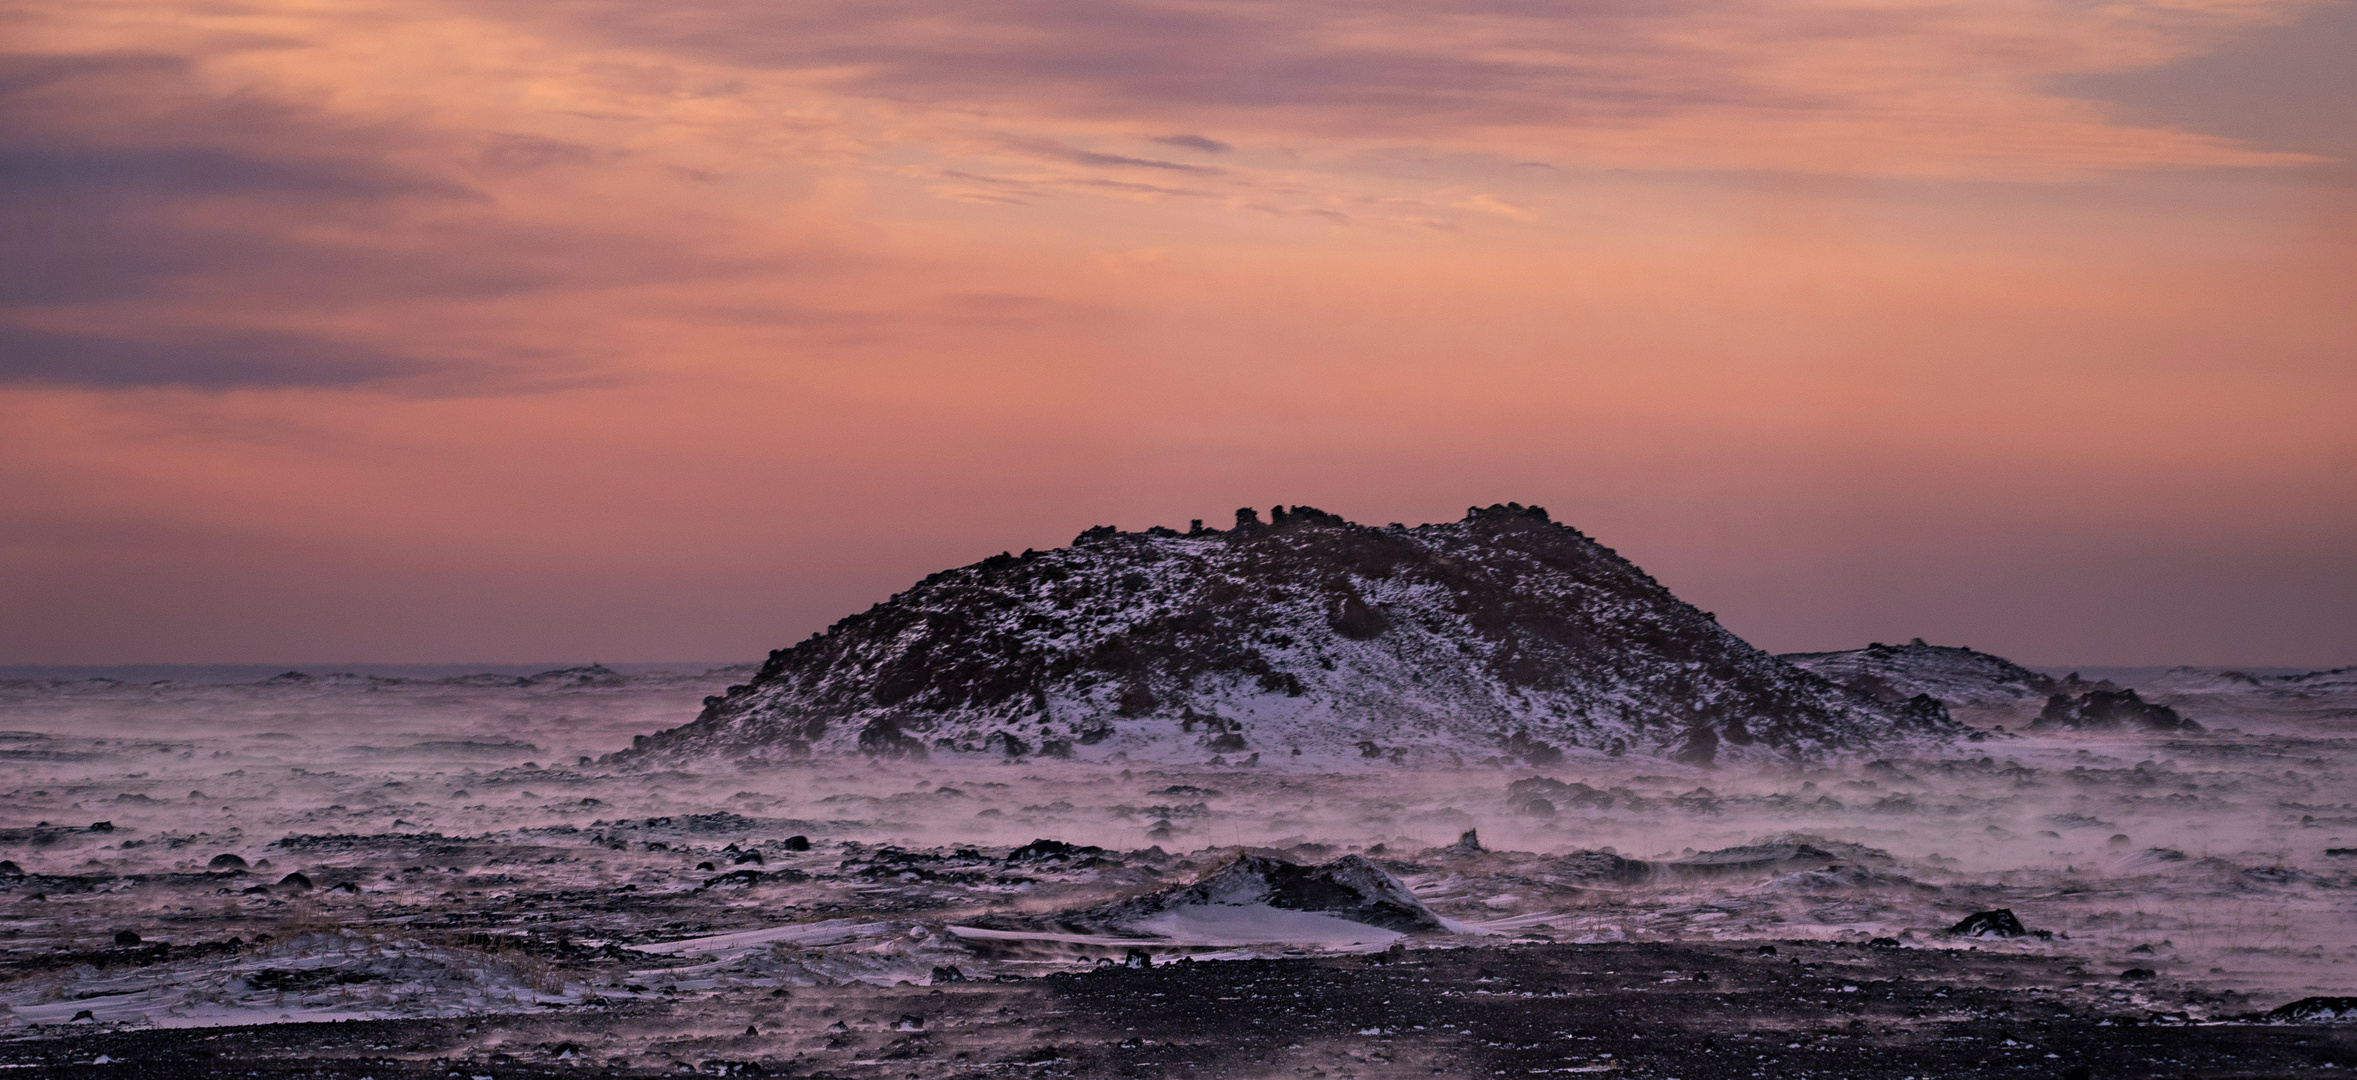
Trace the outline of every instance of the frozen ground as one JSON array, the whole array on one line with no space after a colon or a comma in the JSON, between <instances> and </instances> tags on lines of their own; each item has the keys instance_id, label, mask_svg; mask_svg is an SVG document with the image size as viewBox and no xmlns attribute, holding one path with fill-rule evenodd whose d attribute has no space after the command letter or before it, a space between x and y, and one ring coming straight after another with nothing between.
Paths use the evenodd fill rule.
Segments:
<instances>
[{"instance_id":1,"label":"frozen ground","mask_svg":"<svg viewBox=\"0 0 2357 1080\"><path fill-rule=\"evenodd\" d=\"M445 1060L654 1072L703 1061L842 1075L948 1075L966 1067L1175 1069L1114 1027L1102 1053L1016 1061L1056 1035L1036 1011L1115 1009L1102 979L1180 980L1157 992L1202 994L1207 971L1277 980L1424 963L1451 993L1550 994L1635 993L1624 972L1723 970L1713 994L1813 978L1834 1005L1912 979L1925 998L1883 1034L1940 1020L1931 993L1980 994L1957 1025L2055 1008L2085 1026L2203 1024L2310 997L2357 995L2357 676L2149 672L2130 683L2205 725L2201 735L1999 735L1931 757L1853 759L1795 771L1702 770L1637 759L1411 771L1372 761L1359 771L1313 774L1271 768L1082 766L1051 761L818 762L639 774L596 767L596 757L682 719L743 671L621 675L596 670L525 681L316 677L236 685L39 680L0 682L0 859L0 1059L83 1068L113 1039L167 1057L162 1030L365 1018L379 1077ZM1405 931L1262 905L1178 907L1123 926L1088 914L1187 884L1233 861L1242 848L1314 865L1356 852L1396 878L1441 921ZM1430 1071L1441 1036L1390 1046L1421 1019L1371 1015L1329 1032L1304 1018L1300 1061L1264 1073ZM1943 932L1969 913L2005 907L2046 938L1958 939ZM939 989L936 1010L979 1009L968 1028L899 1029L894 1009ZM1526 1071L1661 1071L1669 1066L1588 1050ZM1779 990L1785 1024L1806 1024L1805 1001ZM1069 981L1107 962L1158 967ZM1750 959L1764 942L1785 950L1773 972ZM1825 1031L1857 1031L1830 1010Z\"/></svg>"}]
</instances>

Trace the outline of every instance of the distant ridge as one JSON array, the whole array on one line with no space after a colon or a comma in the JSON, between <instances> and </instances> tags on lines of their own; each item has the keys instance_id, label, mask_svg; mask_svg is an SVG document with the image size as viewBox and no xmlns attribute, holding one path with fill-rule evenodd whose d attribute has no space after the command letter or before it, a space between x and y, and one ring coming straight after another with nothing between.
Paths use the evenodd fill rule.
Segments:
<instances>
[{"instance_id":1,"label":"distant ridge","mask_svg":"<svg viewBox=\"0 0 2357 1080\"><path fill-rule=\"evenodd\" d=\"M1781 654L1780 658L1864 695L1890 703L1927 695L1953 709L2007 716L2040 704L2064 685L2053 678L1994 655L1963 647L1930 645L1918 638L1903 646L1875 642L1863 649L1829 652Z\"/></svg>"},{"instance_id":2,"label":"distant ridge","mask_svg":"<svg viewBox=\"0 0 2357 1080\"><path fill-rule=\"evenodd\" d=\"M752 680L711 699L693 723L640 739L612 761L650 763L713 757L780 761L820 752L890 757L961 754L1181 761L1469 763L1499 757L1549 765L1568 752L1657 755L1699 765L1728 758L1801 756L1959 729L1936 702L1886 703L1852 693L1750 646L1604 546L1533 507L1510 503L1475 509L1446 525L1367 527L1306 506L1238 510L1232 529L1086 530L1067 548L999 555L936 575L769 658Z\"/></svg>"}]
</instances>

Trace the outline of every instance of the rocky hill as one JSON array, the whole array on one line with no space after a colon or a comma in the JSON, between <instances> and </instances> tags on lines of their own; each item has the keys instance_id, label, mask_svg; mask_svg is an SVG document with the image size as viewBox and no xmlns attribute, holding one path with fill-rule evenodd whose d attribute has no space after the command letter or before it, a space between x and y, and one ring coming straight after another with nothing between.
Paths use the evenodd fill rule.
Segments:
<instances>
[{"instance_id":1,"label":"rocky hill","mask_svg":"<svg viewBox=\"0 0 2357 1080\"><path fill-rule=\"evenodd\" d=\"M1782 654L1781 659L1879 701L1896 704L1924 694L1973 719L2027 719L2061 686L2056 680L2000 657L1961 647L1929 645L1920 638L1902 646L1876 642L1863 649L1832 652Z\"/></svg>"},{"instance_id":2,"label":"rocky hill","mask_svg":"<svg viewBox=\"0 0 2357 1080\"><path fill-rule=\"evenodd\" d=\"M1383 759L1418 764L1509 757L1547 765L1570 753L1661 755L1696 764L1736 757L1790 757L1957 729L1936 701L1887 703L1856 694L1751 647L1611 550L1533 507L1507 504L1475 509L1453 524L1370 527L1307 507L1239 511L1232 529L1087 530L1068 548L1000 555L930 576L908 590L770 657L751 681L710 699L695 722L639 740L620 762L713 757L782 759L829 751L896 757L951 753L1200 762L1212 758L1307 764Z\"/></svg>"}]
</instances>

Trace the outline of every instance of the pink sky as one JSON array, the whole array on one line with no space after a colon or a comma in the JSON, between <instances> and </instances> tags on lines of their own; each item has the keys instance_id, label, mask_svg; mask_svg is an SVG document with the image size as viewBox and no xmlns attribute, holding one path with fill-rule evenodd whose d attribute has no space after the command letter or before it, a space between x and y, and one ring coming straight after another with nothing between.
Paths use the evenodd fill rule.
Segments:
<instances>
[{"instance_id":1,"label":"pink sky","mask_svg":"<svg viewBox=\"0 0 2357 1080\"><path fill-rule=\"evenodd\" d=\"M1536 502L1616 548L1763 648L1824 650L1920 636L2040 663L2357 664L2357 105L2346 78L2357 22L2348 0L1473 3L993 0L963 5L815 0L24 1L0 12L0 662L4 663L745 659L797 639L938 569L1112 525L1223 522L1239 504L1308 503L1366 522L1454 520L1469 503Z\"/></svg>"}]
</instances>

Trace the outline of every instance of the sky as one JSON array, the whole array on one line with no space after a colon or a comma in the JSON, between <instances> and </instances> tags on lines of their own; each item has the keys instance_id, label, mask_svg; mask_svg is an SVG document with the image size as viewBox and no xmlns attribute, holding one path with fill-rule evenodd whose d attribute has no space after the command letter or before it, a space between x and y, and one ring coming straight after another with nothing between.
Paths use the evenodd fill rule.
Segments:
<instances>
[{"instance_id":1,"label":"sky","mask_svg":"<svg viewBox=\"0 0 2357 1080\"><path fill-rule=\"evenodd\" d=\"M940 569L1113 526L1224 524L1239 505L1310 504L1368 523L1445 521L1507 499L1547 506L1765 649L1822 650L1922 637L2040 664L2357 664L2357 6L2346 0L1470 0L971 0L0 0L0 664L755 659Z\"/></svg>"}]
</instances>

